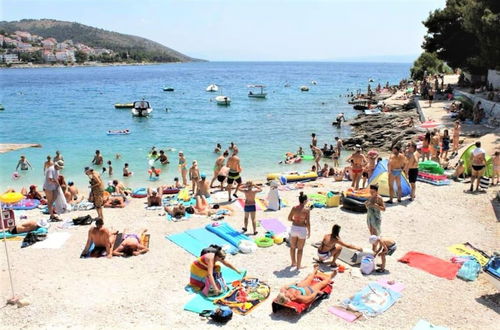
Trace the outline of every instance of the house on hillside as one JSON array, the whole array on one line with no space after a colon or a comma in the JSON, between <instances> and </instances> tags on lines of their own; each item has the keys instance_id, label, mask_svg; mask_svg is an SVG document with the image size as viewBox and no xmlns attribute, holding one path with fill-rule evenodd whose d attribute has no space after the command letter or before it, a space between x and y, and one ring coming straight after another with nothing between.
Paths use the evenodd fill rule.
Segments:
<instances>
[{"instance_id":1,"label":"house on hillside","mask_svg":"<svg viewBox=\"0 0 500 330\"><path fill-rule=\"evenodd\" d=\"M21 31L16 31L15 30L14 35L20 38L22 42L23 41L27 41L30 42L34 40L33 35L32 36L29 32Z\"/></svg>"},{"instance_id":2,"label":"house on hillside","mask_svg":"<svg viewBox=\"0 0 500 330\"><path fill-rule=\"evenodd\" d=\"M95 55L100 56L105 54L110 55L114 52L108 49L102 48L95 48L94 51Z\"/></svg>"},{"instance_id":3,"label":"house on hillside","mask_svg":"<svg viewBox=\"0 0 500 330\"><path fill-rule=\"evenodd\" d=\"M55 54L50 50L44 50L42 53L42 57L45 62L49 63L53 63L57 61Z\"/></svg>"},{"instance_id":4,"label":"house on hillside","mask_svg":"<svg viewBox=\"0 0 500 330\"><path fill-rule=\"evenodd\" d=\"M0 61L3 63L9 64L12 63L17 63L19 62L19 58L17 54L2 54L4 55L0 55Z\"/></svg>"},{"instance_id":5,"label":"house on hillside","mask_svg":"<svg viewBox=\"0 0 500 330\"><path fill-rule=\"evenodd\" d=\"M61 62L73 62L77 61L75 59L74 51L65 50L63 51L56 51L55 55L56 61Z\"/></svg>"},{"instance_id":6,"label":"house on hillside","mask_svg":"<svg viewBox=\"0 0 500 330\"><path fill-rule=\"evenodd\" d=\"M53 38L48 38L41 41L41 42L44 49L53 49L55 48L57 44L57 40Z\"/></svg>"}]
</instances>

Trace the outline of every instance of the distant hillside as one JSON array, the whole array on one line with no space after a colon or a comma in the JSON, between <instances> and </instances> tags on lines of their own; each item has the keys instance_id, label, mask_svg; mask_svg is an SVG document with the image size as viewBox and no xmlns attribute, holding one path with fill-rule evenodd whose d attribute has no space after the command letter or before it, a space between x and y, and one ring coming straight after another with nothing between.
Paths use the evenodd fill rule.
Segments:
<instances>
[{"instance_id":1,"label":"distant hillside","mask_svg":"<svg viewBox=\"0 0 500 330\"><path fill-rule=\"evenodd\" d=\"M127 53L131 58L135 57L157 62L182 62L197 61L197 60L153 41L140 37L113 32L77 23L50 19L32 20L34 19L24 19L20 21L0 21L0 29L8 33L12 33L17 30L24 31L47 38L52 37L61 42L69 39L76 43L82 43L95 48L104 48L112 50L118 53Z\"/></svg>"}]
</instances>

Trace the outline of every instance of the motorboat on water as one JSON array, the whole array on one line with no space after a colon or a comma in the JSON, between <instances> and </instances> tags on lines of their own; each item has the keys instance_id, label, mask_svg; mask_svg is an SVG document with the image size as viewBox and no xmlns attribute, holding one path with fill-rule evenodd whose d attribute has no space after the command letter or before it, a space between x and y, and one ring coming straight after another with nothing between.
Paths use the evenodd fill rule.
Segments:
<instances>
[{"instance_id":1,"label":"motorboat on water","mask_svg":"<svg viewBox=\"0 0 500 330\"><path fill-rule=\"evenodd\" d=\"M207 92L216 92L220 89L219 88L216 84L213 84L209 85L206 89Z\"/></svg>"},{"instance_id":2,"label":"motorboat on water","mask_svg":"<svg viewBox=\"0 0 500 330\"><path fill-rule=\"evenodd\" d=\"M173 92L174 90L174 88L170 87L165 87L164 86L163 91L169 92Z\"/></svg>"},{"instance_id":3,"label":"motorboat on water","mask_svg":"<svg viewBox=\"0 0 500 330\"><path fill-rule=\"evenodd\" d=\"M147 117L153 110L148 101L143 100L141 101L136 101L133 103L133 107L131 110L132 115L138 117Z\"/></svg>"},{"instance_id":4,"label":"motorboat on water","mask_svg":"<svg viewBox=\"0 0 500 330\"><path fill-rule=\"evenodd\" d=\"M301 86L300 89L303 93L304 92L309 91L309 87L307 86Z\"/></svg>"},{"instance_id":5,"label":"motorboat on water","mask_svg":"<svg viewBox=\"0 0 500 330\"><path fill-rule=\"evenodd\" d=\"M134 107L133 103L117 103L113 105L115 106L114 107L118 109L129 109Z\"/></svg>"},{"instance_id":6,"label":"motorboat on water","mask_svg":"<svg viewBox=\"0 0 500 330\"><path fill-rule=\"evenodd\" d=\"M268 94L264 92L265 86L263 85L248 85L248 88L253 89L253 88L260 89L260 92L255 92L251 90L249 91L248 96L248 97L253 98L257 98L262 99L266 98L267 95Z\"/></svg>"},{"instance_id":7,"label":"motorboat on water","mask_svg":"<svg viewBox=\"0 0 500 330\"><path fill-rule=\"evenodd\" d=\"M215 98L215 100L218 105L225 106L229 106L231 102L231 99L227 96L220 95Z\"/></svg>"}]
</instances>

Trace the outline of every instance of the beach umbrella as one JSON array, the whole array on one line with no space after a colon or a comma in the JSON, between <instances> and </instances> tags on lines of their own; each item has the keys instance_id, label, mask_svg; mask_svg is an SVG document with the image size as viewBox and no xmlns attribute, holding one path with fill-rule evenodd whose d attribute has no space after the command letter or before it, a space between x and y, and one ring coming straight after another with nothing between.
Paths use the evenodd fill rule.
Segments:
<instances>
[{"instance_id":1,"label":"beach umbrella","mask_svg":"<svg viewBox=\"0 0 500 330\"><path fill-rule=\"evenodd\" d=\"M4 225L3 212L3 204L13 204L18 202L24 198L22 194L15 192L10 192L0 195L0 221L2 229L3 234L3 238L5 249L8 270L10 282L11 287L12 297L8 302L15 302L15 296L13 283L13 279L11 271L10 261L6 241L6 234Z\"/></svg>"},{"instance_id":2,"label":"beach umbrella","mask_svg":"<svg viewBox=\"0 0 500 330\"><path fill-rule=\"evenodd\" d=\"M431 121L426 121L417 127L423 130L431 130L437 128L441 128L444 126L441 122Z\"/></svg>"}]
</instances>

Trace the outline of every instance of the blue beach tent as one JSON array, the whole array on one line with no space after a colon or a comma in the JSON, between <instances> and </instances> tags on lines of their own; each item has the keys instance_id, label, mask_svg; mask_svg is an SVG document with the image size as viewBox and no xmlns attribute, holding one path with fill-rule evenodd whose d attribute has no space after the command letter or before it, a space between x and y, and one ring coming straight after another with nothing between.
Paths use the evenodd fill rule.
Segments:
<instances>
[{"instance_id":1,"label":"blue beach tent","mask_svg":"<svg viewBox=\"0 0 500 330\"><path fill-rule=\"evenodd\" d=\"M380 195L384 196L389 197L389 190L388 167L388 160L383 158L376 166L368 182L370 184L377 184L379 188L378 191ZM411 188L405 174L403 172L401 179L402 196L408 196L411 192ZM394 196L397 197L397 191L398 191L396 183L394 181Z\"/></svg>"}]
</instances>

